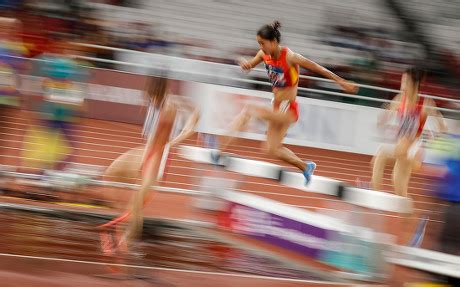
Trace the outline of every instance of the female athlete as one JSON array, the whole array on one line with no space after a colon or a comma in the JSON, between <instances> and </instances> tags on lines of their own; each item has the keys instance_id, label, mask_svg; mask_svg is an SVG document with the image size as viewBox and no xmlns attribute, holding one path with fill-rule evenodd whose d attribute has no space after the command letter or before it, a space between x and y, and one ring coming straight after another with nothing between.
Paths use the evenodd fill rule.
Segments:
<instances>
[{"instance_id":1,"label":"female athlete","mask_svg":"<svg viewBox=\"0 0 460 287\"><path fill-rule=\"evenodd\" d=\"M146 118L144 122L143 133L144 140L154 140L153 136L156 131L160 113L162 108L166 105L181 111L181 114L186 114L190 115L185 125L182 130L169 144L169 146L175 145L188 137L193 133L199 118L199 110L184 97L170 95L167 86L167 80L163 78L158 78L152 77L148 79L145 92L148 103ZM126 152L117 158L107 169L104 175L108 180L113 180L121 182L130 183L134 182L139 177L142 163L147 151L146 146L142 145Z\"/></svg>"},{"instance_id":2,"label":"female athlete","mask_svg":"<svg viewBox=\"0 0 460 287\"><path fill-rule=\"evenodd\" d=\"M393 181L396 194L402 196L406 197L411 173L414 167L419 167L421 164L421 157L420 150L416 150L417 143L420 139L428 116L434 116L437 121L438 131L442 133L446 131L446 126L442 116L435 108L436 106L433 100L418 96L420 84L425 75L420 69L414 68L409 68L403 73L401 83L401 94L397 95L388 107L388 110L380 120L378 125L381 127L388 123L392 115L396 115L398 123L394 140L395 144L382 146L376 155L373 160L373 173L371 183L371 187L376 190L381 190L382 180L385 165L388 159L395 160L393 175Z\"/></svg>"},{"instance_id":3,"label":"female athlete","mask_svg":"<svg viewBox=\"0 0 460 287\"><path fill-rule=\"evenodd\" d=\"M298 105L296 101L299 73L299 66L319 74L335 81L341 86L344 91L354 93L358 90L356 85L343 79L320 65L292 51L287 47L280 46L281 35L279 30L280 26L280 22L276 21L270 25L265 25L258 30L257 35L257 41L259 44L260 50L251 61L243 60L239 63L243 71L248 71L257 66L259 63L264 62L267 73L271 83L274 96L272 108L263 107L251 105L246 106L237 118L232 124L231 129L233 133L243 131L251 118L254 117L268 122L268 127L265 151L269 154L299 168L303 172L307 185L316 166L312 161L304 162L299 158L290 150L282 145L282 141L287 133L289 127L298 120L299 116ZM233 134L222 143L222 150L233 140Z\"/></svg>"},{"instance_id":4,"label":"female athlete","mask_svg":"<svg viewBox=\"0 0 460 287\"><path fill-rule=\"evenodd\" d=\"M147 143L143 149L133 149L124 154L114 161L110 167L106 171L105 176L110 177L116 176L118 180L126 182L131 178L137 178L141 177L141 186L139 191L133 195L127 210L124 214L110 223L103 225L103 227L108 227L119 222L124 221L129 218L129 224L123 237L117 244L118 247L122 242L127 248L134 240L138 238L142 229L143 218L142 213L143 207L146 202L146 196L152 185L156 183L161 164L161 160L167 146L173 146L190 136L194 131L196 125L199 119L199 111L183 98L176 96L171 96L168 90L167 79L150 77L146 93L149 99L149 106L146 120L144 126L144 134L147 138ZM179 114L186 113L190 115L187 122L182 130L175 138L170 141L175 129L175 121Z\"/></svg>"}]
</instances>

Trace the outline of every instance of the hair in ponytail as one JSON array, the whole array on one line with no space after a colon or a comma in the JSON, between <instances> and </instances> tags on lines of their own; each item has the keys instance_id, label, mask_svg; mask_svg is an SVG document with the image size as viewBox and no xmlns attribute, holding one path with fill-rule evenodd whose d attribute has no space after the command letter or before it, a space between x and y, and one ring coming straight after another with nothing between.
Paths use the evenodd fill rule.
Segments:
<instances>
[{"instance_id":1,"label":"hair in ponytail","mask_svg":"<svg viewBox=\"0 0 460 287\"><path fill-rule=\"evenodd\" d=\"M264 39L272 41L275 40L279 43L281 39L281 35L279 29L281 28L281 24L279 21L275 20L272 24L267 24L263 26L258 30L257 35Z\"/></svg>"}]
</instances>

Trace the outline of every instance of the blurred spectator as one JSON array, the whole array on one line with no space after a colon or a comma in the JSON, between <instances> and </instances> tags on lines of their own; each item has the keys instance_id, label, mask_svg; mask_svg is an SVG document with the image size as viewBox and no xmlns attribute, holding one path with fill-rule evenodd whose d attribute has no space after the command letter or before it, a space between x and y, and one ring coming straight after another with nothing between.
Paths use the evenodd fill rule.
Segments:
<instances>
[{"instance_id":1,"label":"blurred spectator","mask_svg":"<svg viewBox=\"0 0 460 287\"><path fill-rule=\"evenodd\" d=\"M3 141L3 135L9 133L8 128L5 123L10 122L4 117L12 117L14 113L14 109L20 106L20 97L18 89L19 81L19 75L24 61L20 58L26 54L26 50L21 41L17 38L17 33L20 28L20 23L18 20L11 18L0 18L0 116L3 118L0 118L0 148L6 145Z\"/></svg>"},{"instance_id":2,"label":"blurred spectator","mask_svg":"<svg viewBox=\"0 0 460 287\"><path fill-rule=\"evenodd\" d=\"M63 35L54 35L53 48L50 53L46 53L42 57L38 68L39 72L45 79L43 83L45 101L41 108L43 124L53 131L60 132L70 146L73 147L75 143L74 136L75 121L79 118L84 101L82 88L78 82L86 79L82 69L78 66L76 61L69 55L72 47L69 41ZM71 154L65 161L54 167L61 170L67 162L71 160Z\"/></svg>"},{"instance_id":3,"label":"blurred spectator","mask_svg":"<svg viewBox=\"0 0 460 287\"><path fill-rule=\"evenodd\" d=\"M151 1L107 0L88 1L84 0L60 1L40 1L0 0L0 6L6 14L17 14L26 28L21 35L30 57L40 56L53 45L49 35L59 33L75 35L78 43L94 45L79 48L78 54L102 59L99 61L91 61L92 65L102 68L111 69L120 67L109 62L113 60L124 61L131 58L130 63L145 63L146 56L138 53L118 51L95 46L106 46L152 53L179 56L219 63L233 63L235 57L230 53L214 56L214 51L224 51L228 43L233 52L235 47L231 45L232 40L222 43L220 38L215 32L206 33L214 23L202 29L195 24L200 20L174 18L173 22L158 18L153 25L148 13L139 13L134 7L148 9L168 9L167 4L158 6ZM381 25L378 18L379 9L385 12L384 8L376 7L377 15L357 21L328 21L324 23L316 23L321 30L326 26L328 31L321 34L321 38L300 27L294 27L293 31L309 33L306 41L295 43L314 54L309 56L347 78L353 78L360 83L383 86L390 88L398 88L399 76L406 66L426 62L424 52L420 44L408 41L408 36L397 22L392 25ZM437 49L441 66L430 65L430 70L437 70L436 83L442 85L448 96L458 97L457 91L446 87L453 86L451 78L458 78L459 71L458 56L447 47ZM346 16L357 11L356 16L365 15L352 3L343 6L323 3L316 6L338 9L333 17L324 17L330 19L336 16ZM390 93L371 89L361 88L360 95L387 99ZM334 90L329 84L301 79L300 86L324 88ZM238 54L255 55L253 44L242 44ZM352 100L350 102L369 105L376 102ZM301 92L305 96L323 97L323 95ZM327 97L329 99L342 101L351 98ZM324 44L340 48L323 49ZM266 89L266 85L260 85L255 88ZM252 74L247 76L257 79L258 75ZM245 27L240 27L241 32L246 33ZM448 74L442 65L450 68ZM391 74L397 74L395 83ZM190 21L190 29L182 29L187 26ZM229 15L230 21L237 21ZM193 38L193 43L186 40ZM142 72L141 68L134 72ZM129 56L119 54L132 54ZM374 16L378 17L373 21Z\"/></svg>"},{"instance_id":4,"label":"blurred spectator","mask_svg":"<svg viewBox=\"0 0 460 287\"><path fill-rule=\"evenodd\" d=\"M17 36L20 29L21 28L20 23L17 19L9 18L0 18L0 67L2 74L0 86L1 96L2 102L9 101L17 101L11 97L17 96L17 89L16 89L19 79L18 74L22 67L24 61L20 58L27 54L27 50L22 43L21 39Z\"/></svg>"}]
</instances>

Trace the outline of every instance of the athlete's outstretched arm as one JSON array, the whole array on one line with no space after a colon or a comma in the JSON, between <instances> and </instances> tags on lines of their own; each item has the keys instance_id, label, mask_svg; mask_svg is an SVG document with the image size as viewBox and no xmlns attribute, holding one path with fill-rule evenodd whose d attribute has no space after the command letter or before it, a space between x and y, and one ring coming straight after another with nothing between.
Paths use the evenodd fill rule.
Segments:
<instances>
[{"instance_id":1,"label":"athlete's outstretched arm","mask_svg":"<svg viewBox=\"0 0 460 287\"><path fill-rule=\"evenodd\" d=\"M170 146L173 146L181 142L189 137L194 133L200 117L200 112L199 108L194 105L189 101L186 99L182 99L181 101L177 103L181 108L185 109L185 112L190 115L180 134L170 141Z\"/></svg>"},{"instance_id":2,"label":"athlete's outstretched arm","mask_svg":"<svg viewBox=\"0 0 460 287\"><path fill-rule=\"evenodd\" d=\"M401 100L401 95L399 94L395 96L391 102L385 103L381 106L384 110L384 112L378 118L378 127L382 127L386 124L387 124L391 117L397 110L399 107Z\"/></svg>"},{"instance_id":3,"label":"athlete's outstretched arm","mask_svg":"<svg viewBox=\"0 0 460 287\"><path fill-rule=\"evenodd\" d=\"M357 93L358 88L355 84L344 79L340 77L324 67L308 59L297 53L291 52L287 55L288 62L292 64L298 65L304 68L319 74L338 83L342 88L345 91L349 93Z\"/></svg>"},{"instance_id":4,"label":"athlete's outstretched arm","mask_svg":"<svg viewBox=\"0 0 460 287\"><path fill-rule=\"evenodd\" d=\"M243 58L239 60L239 64L243 71L248 71L255 67L260 63L262 62L263 58L263 54L264 54L262 50L258 50L260 51L254 56L254 58L249 61Z\"/></svg>"},{"instance_id":5,"label":"athlete's outstretched arm","mask_svg":"<svg viewBox=\"0 0 460 287\"><path fill-rule=\"evenodd\" d=\"M428 116L432 116L436 120L438 132L442 133L446 133L448 131L446 123L442 115L439 110L436 109L436 105L434 101L431 99L425 98L425 103L426 107L425 108Z\"/></svg>"}]
</instances>

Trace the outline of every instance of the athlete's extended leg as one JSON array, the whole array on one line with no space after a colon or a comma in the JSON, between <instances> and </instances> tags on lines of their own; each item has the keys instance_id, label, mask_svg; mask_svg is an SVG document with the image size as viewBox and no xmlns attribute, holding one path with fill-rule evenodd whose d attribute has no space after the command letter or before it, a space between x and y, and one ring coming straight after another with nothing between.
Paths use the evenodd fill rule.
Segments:
<instances>
[{"instance_id":1,"label":"athlete's extended leg","mask_svg":"<svg viewBox=\"0 0 460 287\"><path fill-rule=\"evenodd\" d=\"M412 170L412 163L409 159L405 158L400 158L396 160L396 161L394 169L393 174L394 185L395 193L400 196L407 197L408 193L407 192Z\"/></svg>"},{"instance_id":2,"label":"athlete's extended leg","mask_svg":"<svg viewBox=\"0 0 460 287\"><path fill-rule=\"evenodd\" d=\"M137 178L139 178L140 174L140 168L142 160L144 146L139 146L128 151L123 154L113 161L110 165L106 170L103 175L104 179L120 182L129 183L135 183Z\"/></svg>"},{"instance_id":3,"label":"athlete's extended leg","mask_svg":"<svg viewBox=\"0 0 460 287\"><path fill-rule=\"evenodd\" d=\"M130 222L127 228L126 234L127 242L129 243L136 239L140 237L143 224L143 209L145 200L148 193L152 185L156 184L157 176L161 160L162 152L156 152L153 156L146 164L143 168L143 177L140 189L134 195L130 205L127 211L131 210L131 215Z\"/></svg>"},{"instance_id":4,"label":"athlete's extended leg","mask_svg":"<svg viewBox=\"0 0 460 287\"><path fill-rule=\"evenodd\" d=\"M131 209L131 215L130 222L127 228L126 233L127 245L134 240L140 237L142 229L143 219L142 212L145 202L145 198L153 184L157 182L158 173L161 163L161 159L170 137L176 115L176 110L169 108L165 108L158 123L157 132L149 138L143 153L141 170L142 172L142 180L140 190L134 194L131 207L128 207L128 213Z\"/></svg>"},{"instance_id":5,"label":"athlete's extended leg","mask_svg":"<svg viewBox=\"0 0 460 287\"><path fill-rule=\"evenodd\" d=\"M286 112L274 111L270 108L248 105L243 110L232 124L231 131L231 136L227 138L227 140L223 142L222 149L224 149L231 141L237 132L243 131L247 126L250 119L254 117L268 122L267 141L265 150L269 154L299 168L304 174L308 183L316 165L312 162L305 163L287 148L282 145L282 142L290 125L296 121L296 115L290 111Z\"/></svg>"},{"instance_id":6,"label":"athlete's extended leg","mask_svg":"<svg viewBox=\"0 0 460 287\"><path fill-rule=\"evenodd\" d=\"M298 168L302 171L306 169L306 163L304 162L298 157L292 151L287 148L283 146L282 142L290 126L290 123L282 124L272 122L268 122L267 139L265 146L266 153L272 156L282 160Z\"/></svg>"},{"instance_id":7,"label":"athlete's extended leg","mask_svg":"<svg viewBox=\"0 0 460 287\"><path fill-rule=\"evenodd\" d=\"M390 149L384 146L385 147L381 147L375 156L372 161L373 165L373 169L372 173L371 184L372 189L377 190L381 190L382 188L382 183L385 167L388 160L388 159L393 158L393 154L388 150Z\"/></svg>"},{"instance_id":8,"label":"athlete's extended leg","mask_svg":"<svg viewBox=\"0 0 460 287\"><path fill-rule=\"evenodd\" d=\"M238 133L241 132L245 131L249 122L251 118L252 117L250 112L251 106L245 106L235 119L230 125L229 129L230 133L230 135L222 137L221 142L220 149L225 150L233 141Z\"/></svg>"},{"instance_id":9,"label":"athlete's extended leg","mask_svg":"<svg viewBox=\"0 0 460 287\"><path fill-rule=\"evenodd\" d=\"M245 131L249 122L253 118L255 118L276 124L290 124L296 121L295 116L289 112L285 113L277 111L273 111L272 108L264 107L257 105L253 105L247 104L243 109L234 121L230 125L230 135L225 138L222 142L221 149L225 149L233 140L236 136L238 132Z\"/></svg>"},{"instance_id":10,"label":"athlete's extended leg","mask_svg":"<svg viewBox=\"0 0 460 287\"><path fill-rule=\"evenodd\" d=\"M395 166L393 172L393 177L395 193L401 196L407 197L407 193L410 177L412 172L413 162L409 157L409 152L411 147L414 143L413 139L406 138L402 138L398 143L395 150L395 157L396 161Z\"/></svg>"},{"instance_id":11,"label":"athlete's extended leg","mask_svg":"<svg viewBox=\"0 0 460 287\"><path fill-rule=\"evenodd\" d=\"M284 112L274 111L267 109L258 109L256 116L260 119L266 120L268 123L266 150L268 154L278 158L300 169L303 173L306 179L306 183L308 183L316 167L315 162L304 162L296 155L282 144L282 142L291 124L296 121L296 115L291 111Z\"/></svg>"},{"instance_id":12,"label":"athlete's extended leg","mask_svg":"<svg viewBox=\"0 0 460 287\"><path fill-rule=\"evenodd\" d=\"M398 157L397 157L393 172L393 181L395 193L397 195L410 198L408 195L408 188L413 166L413 162L409 155L409 147L410 149L409 141L405 140L404 139L398 149L396 149ZM400 242L401 244L405 244L413 239L417 229L415 225L412 229L412 227L415 214L413 209L412 213L402 215L402 220L403 228L401 229Z\"/></svg>"},{"instance_id":13,"label":"athlete's extended leg","mask_svg":"<svg viewBox=\"0 0 460 287\"><path fill-rule=\"evenodd\" d=\"M308 184L314 171L316 167L315 163L310 161L306 162L302 161L298 156L289 149L287 147L283 146L282 142L290 126L290 123L280 124L269 121L268 129L267 133L266 152L270 155L280 159L300 169L303 173Z\"/></svg>"}]
</instances>

